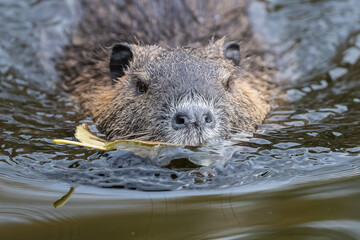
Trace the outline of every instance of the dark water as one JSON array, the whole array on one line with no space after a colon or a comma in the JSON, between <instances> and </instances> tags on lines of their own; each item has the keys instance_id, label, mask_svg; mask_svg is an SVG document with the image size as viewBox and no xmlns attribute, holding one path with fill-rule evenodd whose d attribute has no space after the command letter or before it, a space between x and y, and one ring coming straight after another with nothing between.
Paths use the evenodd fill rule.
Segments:
<instances>
[{"instance_id":1,"label":"dark water","mask_svg":"<svg viewBox=\"0 0 360 240\"><path fill-rule=\"evenodd\" d=\"M356 0L340 1L293 1L287 0L253 1L250 10L254 28L270 53L268 59L280 67L277 78L288 98L287 102L279 102L265 122L253 136L234 136L233 140L217 146L198 148L182 148L142 149L141 157L130 152L121 150L104 153L79 147L51 144L53 138L72 138L75 126L81 122L93 123L78 112L67 97L55 84L56 75L50 58L61 51L61 46L66 43L66 35L81 14L73 1L24 1L0 0L0 233L1 239L271 239L360 239L360 98L360 6ZM72 186L76 190L64 206L54 208L53 203L67 193Z\"/></svg>"}]
</instances>

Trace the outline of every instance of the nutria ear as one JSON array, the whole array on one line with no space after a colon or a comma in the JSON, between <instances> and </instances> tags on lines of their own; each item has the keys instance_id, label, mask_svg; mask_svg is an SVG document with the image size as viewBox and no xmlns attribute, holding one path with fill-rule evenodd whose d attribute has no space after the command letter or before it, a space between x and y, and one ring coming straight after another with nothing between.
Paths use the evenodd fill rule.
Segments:
<instances>
[{"instance_id":1,"label":"nutria ear","mask_svg":"<svg viewBox=\"0 0 360 240\"><path fill-rule=\"evenodd\" d=\"M124 76L124 72L129 65L130 61L133 59L133 55L132 50L130 45L126 44L117 44L112 47L112 51L109 64L110 72L110 74L113 79Z\"/></svg>"},{"instance_id":2,"label":"nutria ear","mask_svg":"<svg viewBox=\"0 0 360 240\"><path fill-rule=\"evenodd\" d=\"M234 64L238 66L240 64L241 56L240 47L239 43L232 41L233 42L229 42L224 45L224 50L223 48L225 58L233 61Z\"/></svg>"}]
</instances>

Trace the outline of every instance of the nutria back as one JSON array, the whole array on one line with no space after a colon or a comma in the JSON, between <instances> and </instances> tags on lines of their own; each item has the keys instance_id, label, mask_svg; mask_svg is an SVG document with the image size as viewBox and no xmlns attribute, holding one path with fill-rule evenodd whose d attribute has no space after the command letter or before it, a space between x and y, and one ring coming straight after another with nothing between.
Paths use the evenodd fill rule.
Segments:
<instances>
[{"instance_id":1,"label":"nutria back","mask_svg":"<svg viewBox=\"0 0 360 240\"><path fill-rule=\"evenodd\" d=\"M83 0L83 18L71 36L71 44L64 49L64 55L58 59L58 68L65 87L88 114L94 117L100 128L110 139L129 138L137 138L145 140L165 141L183 144L200 145L214 138L226 138L230 132L254 131L270 110L271 92L273 87L271 83L272 73L263 59L263 53L253 36L246 12L246 5L244 1L163 1L131 1L99 0L91 1Z\"/></svg>"}]
</instances>

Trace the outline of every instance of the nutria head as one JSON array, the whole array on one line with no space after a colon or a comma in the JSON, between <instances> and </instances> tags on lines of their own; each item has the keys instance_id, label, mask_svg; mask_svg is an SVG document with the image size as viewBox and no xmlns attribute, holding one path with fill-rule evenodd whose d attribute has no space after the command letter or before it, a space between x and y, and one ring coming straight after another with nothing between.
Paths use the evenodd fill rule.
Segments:
<instances>
[{"instance_id":1,"label":"nutria head","mask_svg":"<svg viewBox=\"0 0 360 240\"><path fill-rule=\"evenodd\" d=\"M241 66L241 56L239 44L235 42L225 43L222 39L200 48L182 48L168 49L157 46L145 46L121 44L114 45L109 59L109 68L113 83L108 92L99 93L103 102L94 114L101 130L111 139L126 139L133 138L145 140L169 142L190 145L204 145L211 139L226 138L230 132L251 131L263 120L269 108L268 106L251 86L253 76L246 69Z\"/></svg>"}]
</instances>

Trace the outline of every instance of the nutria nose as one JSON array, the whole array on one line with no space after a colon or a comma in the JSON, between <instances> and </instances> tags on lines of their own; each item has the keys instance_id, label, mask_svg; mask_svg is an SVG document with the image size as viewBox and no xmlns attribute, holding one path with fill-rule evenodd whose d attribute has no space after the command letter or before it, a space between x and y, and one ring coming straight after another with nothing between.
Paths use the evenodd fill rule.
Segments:
<instances>
[{"instance_id":1,"label":"nutria nose","mask_svg":"<svg viewBox=\"0 0 360 240\"><path fill-rule=\"evenodd\" d=\"M213 114L210 110L203 108L193 108L195 109L182 110L175 113L172 119L172 126L174 130L179 130L188 127L192 126L199 127L214 128L215 126L215 118Z\"/></svg>"}]
</instances>

